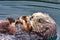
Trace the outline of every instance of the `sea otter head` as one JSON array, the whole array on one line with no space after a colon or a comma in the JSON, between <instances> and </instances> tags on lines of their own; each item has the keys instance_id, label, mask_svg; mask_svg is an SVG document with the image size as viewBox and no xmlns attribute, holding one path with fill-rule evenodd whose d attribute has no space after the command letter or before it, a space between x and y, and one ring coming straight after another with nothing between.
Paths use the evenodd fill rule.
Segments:
<instances>
[{"instance_id":1,"label":"sea otter head","mask_svg":"<svg viewBox=\"0 0 60 40\"><path fill-rule=\"evenodd\" d=\"M50 24L49 23L54 25L55 23L55 22L48 14L39 12L37 13L32 14L31 19L30 17L31 22L30 20L33 31L40 32L44 31L44 30L48 29L48 26L46 26Z\"/></svg>"}]
</instances>

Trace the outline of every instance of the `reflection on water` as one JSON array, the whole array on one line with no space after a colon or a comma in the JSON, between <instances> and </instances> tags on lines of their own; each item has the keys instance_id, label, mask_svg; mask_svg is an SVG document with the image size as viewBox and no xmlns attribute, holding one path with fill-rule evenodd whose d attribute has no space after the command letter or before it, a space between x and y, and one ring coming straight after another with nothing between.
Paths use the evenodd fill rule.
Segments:
<instances>
[{"instance_id":1,"label":"reflection on water","mask_svg":"<svg viewBox=\"0 0 60 40\"><path fill-rule=\"evenodd\" d=\"M60 21L59 23L60 19L59 16L60 18L60 4L54 4L41 2L37 2L27 1L19 1L15 2L17 1L13 2L6 2L2 1L4 2L0 2L0 19L3 19L7 17L12 16L12 17L17 18L18 16L25 15L31 15L32 13L39 12L47 13L56 21L57 25L57 40L60 40L60 30L59 32L60 28L59 25L60 27ZM51 40L55 40L56 37L53 37L55 38ZM50 39L49 38L49 40L50 40Z\"/></svg>"},{"instance_id":2,"label":"reflection on water","mask_svg":"<svg viewBox=\"0 0 60 40\"><path fill-rule=\"evenodd\" d=\"M47 40L56 40L57 38L57 36L53 37L52 37Z\"/></svg>"}]
</instances>

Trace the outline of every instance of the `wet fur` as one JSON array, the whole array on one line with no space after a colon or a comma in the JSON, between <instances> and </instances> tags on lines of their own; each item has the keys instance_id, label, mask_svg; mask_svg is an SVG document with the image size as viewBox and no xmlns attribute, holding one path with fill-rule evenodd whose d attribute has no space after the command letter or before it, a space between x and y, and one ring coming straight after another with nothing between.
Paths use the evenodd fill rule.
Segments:
<instances>
[{"instance_id":1,"label":"wet fur","mask_svg":"<svg viewBox=\"0 0 60 40\"><path fill-rule=\"evenodd\" d=\"M16 32L15 27L15 23L13 22L15 22L13 18L8 18L5 20L0 20L0 33L6 34L5 33L11 34L15 34Z\"/></svg>"}]
</instances>

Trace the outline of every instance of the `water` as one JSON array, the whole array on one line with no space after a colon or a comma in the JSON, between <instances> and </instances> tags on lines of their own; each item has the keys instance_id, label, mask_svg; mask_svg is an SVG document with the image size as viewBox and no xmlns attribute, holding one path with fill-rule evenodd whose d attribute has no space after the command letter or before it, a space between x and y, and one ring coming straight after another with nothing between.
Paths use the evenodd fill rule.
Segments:
<instances>
[{"instance_id":1,"label":"water","mask_svg":"<svg viewBox=\"0 0 60 40\"><path fill-rule=\"evenodd\" d=\"M14 1L11 2L7 1L3 2L5 1L0 1L0 20L5 19L5 18L10 16L16 18L17 18L22 15L31 15L32 13L39 12L47 13L56 21L57 25L57 37L58 35L57 40L60 40L60 4L53 4L49 3L39 2L27 1L18 1L12 2Z\"/></svg>"}]
</instances>

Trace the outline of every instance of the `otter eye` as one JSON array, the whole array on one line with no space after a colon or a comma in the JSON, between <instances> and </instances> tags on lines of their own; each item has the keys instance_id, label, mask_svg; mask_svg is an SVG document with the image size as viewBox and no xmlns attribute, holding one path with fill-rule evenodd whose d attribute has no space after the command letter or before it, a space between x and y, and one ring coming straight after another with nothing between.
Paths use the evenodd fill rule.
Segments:
<instances>
[{"instance_id":1,"label":"otter eye","mask_svg":"<svg viewBox=\"0 0 60 40\"><path fill-rule=\"evenodd\" d=\"M38 21L38 22L43 23L44 21L44 20L40 18Z\"/></svg>"},{"instance_id":2,"label":"otter eye","mask_svg":"<svg viewBox=\"0 0 60 40\"><path fill-rule=\"evenodd\" d=\"M30 18L30 21L33 17L33 16Z\"/></svg>"}]
</instances>

